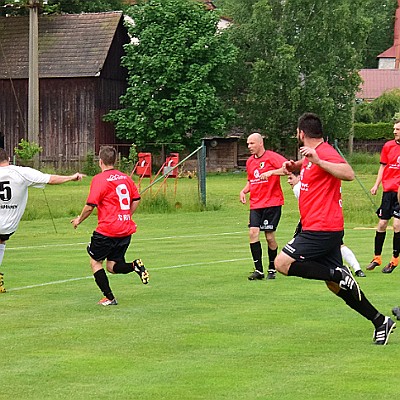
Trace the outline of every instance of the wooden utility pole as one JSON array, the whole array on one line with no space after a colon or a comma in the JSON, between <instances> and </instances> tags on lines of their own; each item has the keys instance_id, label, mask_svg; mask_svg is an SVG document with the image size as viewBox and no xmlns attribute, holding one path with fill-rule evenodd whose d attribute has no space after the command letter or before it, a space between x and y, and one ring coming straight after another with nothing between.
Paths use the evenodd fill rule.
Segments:
<instances>
[{"instance_id":1,"label":"wooden utility pole","mask_svg":"<svg viewBox=\"0 0 400 400\"><path fill-rule=\"evenodd\" d=\"M40 1L38 0L28 0L29 14L29 76L28 99L28 130L27 134L29 142L34 142L39 144L39 85L38 62L38 12ZM39 155L36 155L33 161L36 169L39 165Z\"/></svg>"},{"instance_id":2,"label":"wooden utility pole","mask_svg":"<svg viewBox=\"0 0 400 400\"><path fill-rule=\"evenodd\" d=\"M394 33L394 37L395 57L395 69L400 69L400 0L398 0L398 6L396 10L395 16Z\"/></svg>"}]
</instances>

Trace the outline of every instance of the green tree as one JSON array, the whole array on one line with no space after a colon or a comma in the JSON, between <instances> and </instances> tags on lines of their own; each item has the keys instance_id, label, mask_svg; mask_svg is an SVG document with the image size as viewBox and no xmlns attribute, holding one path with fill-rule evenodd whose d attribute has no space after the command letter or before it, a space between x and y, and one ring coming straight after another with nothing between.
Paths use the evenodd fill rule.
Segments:
<instances>
[{"instance_id":1,"label":"green tree","mask_svg":"<svg viewBox=\"0 0 400 400\"><path fill-rule=\"evenodd\" d=\"M284 0L230 0L226 7L235 22L231 30L232 40L240 47L241 57L236 68L241 77L247 77L236 84L234 95L237 99L236 104L238 114L243 116L241 121L248 130L257 129L261 130L283 147L287 146L288 131L294 133L297 118L302 112L311 111L318 113L323 119L327 133L345 137L350 128L353 102L354 96L360 82L358 71L364 54L365 44L371 21L367 16L363 0Z\"/></svg>"},{"instance_id":2,"label":"green tree","mask_svg":"<svg viewBox=\"0 0 400 400\"><path fill-rule=\"evenodd\" d=\"M355 122L370 123L387 122L392 122L394 118L397 118L396 114L400 112L400 89L395 89L386 92L376 99L369 103L364 102L357 105L355 111Z\"/></svg>"},{"instance_id":3,"label":"green tree","mask_svg":"<svg viewBox=\"0 0 400 400\"><path fill-rule=\"evenodd\" d=\"M378 64L377 56L381 53L389 48L393 45L395 11L397 7L397 0L385 0L375 1L368 0L365 5L367 11L372 21L370 31L367 38L365 57L363 61L363 68L377 68Z\"/></svg>"},{"instance_id":4,"label":"green tree","mask_svg":"<svg viewBox=\"0 0 400 400\"><path fill-rule=\"evenodd\" d=\"M169 150L197 146L204 134L222 134L233 112L222 100L230 83L230 68L236 53L235 47L229 43L225 34L217 31L218 15L214 12L206 11L202 4L188 0L150 0L131 7L127 12L133 22L127 25L129 32L133 39L131 44L125 46L126 54L121 62L128 70L128 88L126 94L121 97L122 109L112 111L104 118L115 123L117 135L122 138L131 139L140 148L147 143L173 143L179 146Z\"/></svg>"},{"instance_id":5,"label":"green tree","mask_svg":"<svg viewBox=\"0 0 400 400\"><path fill-rule=\"evenodd\" d=\"M229 33L232 41L240 50L238 60L235 66L235 79L234 91L231 96L238 115L237 124L248 131L257 130L267 134L267 140L275 147L289 147L289 141L293 140L293 132L295 121L292 116L296 113L300 101L299 66L295 49L287 40L282 24L284 8L280 1L239 1L231 3L234 21Z\"/></svg>"},{"instance_id":6,"label":"green tree","mask_svg":"<svg viewBox=\"0 0 400 400\"><path fill-rule=\"evenodd\" d=\"M44 5L44 11L50 13L62 13L77 14L83 12L100 12L117 10L121 10L125 7L122 0L84 0L86 1L78 0L48 0L47 5Z\"/></svg>"},{"instance_id":7,"label":"green tree","mask_svg":"<svg viewBox=\"0 0 400 400\"><path fill-rule=\"evenodd\" d=\"M40 13L52 14L55 13L59 14L62 13L77 14L83 12L100 12L118 10L123 10L125 7L123 0L87 0L83 1L79 0L40 0ZM26 15L29 11L28 6L29 0L0 0L0 16L11 15Z\"/></svg>"}]
</instances>

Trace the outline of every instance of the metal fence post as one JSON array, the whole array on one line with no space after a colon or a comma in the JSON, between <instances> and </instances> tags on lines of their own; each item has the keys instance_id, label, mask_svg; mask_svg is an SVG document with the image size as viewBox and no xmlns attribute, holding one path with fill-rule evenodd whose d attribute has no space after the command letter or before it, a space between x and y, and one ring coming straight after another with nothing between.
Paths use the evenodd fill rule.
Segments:
<instances>
[{"instance_id":1,"label":"metal fence post","mask_svg":"<svg viewBox=\"0 0 400 400\"><path fill-rule=\"evenodd\" d=\"M200 199L201 203L205 208L206 206L206 148L204 140L202 140L202 144L200 152L198 153L199 171L199 179Z\"/></svg>"}]
</instances>

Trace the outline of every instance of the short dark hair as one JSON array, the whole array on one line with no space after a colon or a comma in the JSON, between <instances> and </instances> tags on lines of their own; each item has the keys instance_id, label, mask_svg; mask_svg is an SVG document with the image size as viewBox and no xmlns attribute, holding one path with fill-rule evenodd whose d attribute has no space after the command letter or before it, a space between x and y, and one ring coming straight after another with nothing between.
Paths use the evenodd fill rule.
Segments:
<instances>
[{"instance_id":1,"label":"short dark hair","mask_svg":"<svg viewBox=\"0 0 400 400\"><path fill-rule=\"evenodd\" d=\"M114 166L116 162L117 157L117 153L115 148L111 146L104 146L100 148L99 157L103 162L105 165L110 166Z\"/></svg>"},{"instance_id":2,"label":"short dark hair","mask_svg":"<svg viewBox=\"0 0 400 400\"><path fill-rule=\"evenodd\" d=\"M8 161L9 159L9 157L6 151L2 148L0 148L0 163L5 162L3 161Z\"/></svg>"},{"instance_id":3,"label":"short dark hair","mask_svg":"<svg viewBox=\"0 0 400 400\"><path fill-rule=\"evenodd\" d=\"M305 136L312 138L323 138L323 130L322 123L320 119L317 114L311 113L305 113L301 115L298 121L298 129L304 132Z\"/></svg>"}]
</instances>

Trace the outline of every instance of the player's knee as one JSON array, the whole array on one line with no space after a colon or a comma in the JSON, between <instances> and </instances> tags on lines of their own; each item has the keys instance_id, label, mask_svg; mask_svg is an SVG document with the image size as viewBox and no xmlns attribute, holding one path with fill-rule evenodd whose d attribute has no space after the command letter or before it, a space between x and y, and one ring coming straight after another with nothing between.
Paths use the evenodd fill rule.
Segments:
<instances>
[{"instance_id":1,"label":"player's knee","mask_svg":"<svg viewBox=\"0 0 400 400\"><path fill-rule=\"evenodd\" d=\"M251 242L254 242L259 240L259 234L260 232L258 228L253 228L252 226L249 230L249 237Z\"/></svg>"},{"instance_id":2,"label":"player's knee","mask_svg":"<svg viewBox=\"0 0 400 400\"><path fill-rule=\"evenodd\" d=\"M285 275L288 275L288 271L290 266L290 263L282 253L280 253L275 259L274 264L277 271Z\"/></svg>"}]
</instances>

